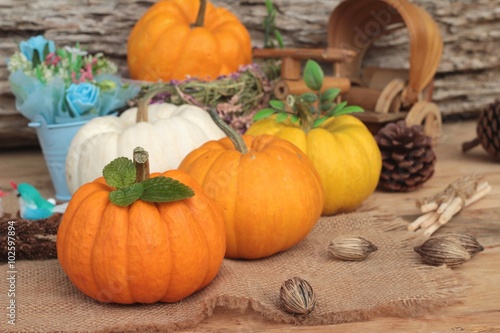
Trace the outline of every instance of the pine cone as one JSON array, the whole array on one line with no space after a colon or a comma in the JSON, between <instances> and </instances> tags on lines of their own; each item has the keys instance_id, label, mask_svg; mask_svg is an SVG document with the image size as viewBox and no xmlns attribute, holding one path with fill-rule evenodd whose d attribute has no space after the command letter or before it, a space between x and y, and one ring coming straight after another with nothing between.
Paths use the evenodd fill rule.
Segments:
<instances>
[{"instance_id":1,"label":"pine cone","mask_svg":"<svg viewBox=\"0 0 500 333\"><path fill-rule=\"evenodd\" d=\"M431 138L425 135L421 126L415 125L408 127L405 121L401 120L396 123L390 123L381 129L374 137L377 142L382 155L383 164L378 187L385 190L400 192L406 192L414 190L431 178L434 172L434 168L436 157L432 149L432 142Z\"/></svg>"},{"instance_id":2,"label":"pine cone","mask_svg":"<svg viewBox=\"0 0 500 333\"><path fill-rule=\"evenodd\" d=\"M463 153L480 144L490 154L500 159L500 100L496 100L495 102L489 105L486 109L481 112L476 129L477 134L477 138L472 141L464 143L462 146Z\"/></svg>"}]
</instances>

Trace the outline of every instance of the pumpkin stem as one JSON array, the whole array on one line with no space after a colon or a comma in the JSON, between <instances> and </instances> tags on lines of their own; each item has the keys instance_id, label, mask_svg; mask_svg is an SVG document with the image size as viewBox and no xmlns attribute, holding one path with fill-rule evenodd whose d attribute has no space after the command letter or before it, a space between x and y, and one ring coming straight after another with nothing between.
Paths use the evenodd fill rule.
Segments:
<instances>
[{"instance_id":1,"label":"pumpkin stem","mask_svg":"<svg viewBox=\"0 0 500 333\"><path fill-rule=\"evenodd\" d=\"M141 147L136 147L133 152L133 159L136 170L136 178L135 183L139 183L150 178L149 158L149 154L145 149Z\"/></svg>"},{"instance_id":2,"label":"pumpkin stem","mask_svg":"<svg viewBox=\"0 0 500 333\"><path fill-rule=\"evenodd\" d=\"M242 137L222 119L219 116L215 108L209 108L209 113L211 118L222 131L227 135L234 145L237 151L242 152L240 153L245 154L248 152L248 148Z\"/></svg>"},{"instance_id":3,"label":"pumpkin stem","mask_svg":"<svg viewBox=\"0 0 500 333\"><path fill-rule=\"evenodd\" d=\"M207 2L206 0L200 0L200 5L196 21L193 25L192 23L192 27L203 27L204 25L205 14L206 10Z\"/></svg>"},{"instance_id":4,"label":"pumpkin stem","mask_svg":"<svg viewBox=\"0 0 500 333\"><path fill-rule=\"evenodd\" d=\"M312 127L312 122L310 114L310 112L307 105L301 102L296 102L295 106L299 117L301 121L301 126L304 132L308 133Z\"/></svg>"},{"instance_id":5,"label":"pumpkin stem","mask_svg":"<svg viewBox=\"0 0 500 333\"><path fill-rule=\"evenodd\" d=\"M170 88L165 86L154 89L153 89L146 94L138 103L138 109L136 117L136 123L143 122L147 122L148 120L148 108L152 99L152 98L161 93L168 92L170 92Z\"/></svg>"}]
</instances>

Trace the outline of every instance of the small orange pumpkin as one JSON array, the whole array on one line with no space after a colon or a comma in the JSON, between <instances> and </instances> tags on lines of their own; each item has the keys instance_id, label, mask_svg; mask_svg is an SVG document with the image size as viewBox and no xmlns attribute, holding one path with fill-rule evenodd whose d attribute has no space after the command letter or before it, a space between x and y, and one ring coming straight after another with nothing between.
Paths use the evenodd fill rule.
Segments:
<instances>
[{"instance_id":1,"label":"small orange pumpkin","mask_svg":"<svg viewBox=\"0 0 500 333\"><path fill-rule=\"evenodd\" d=\"M252 46L249 32L236 16L226 9L215 7L209 2L205 0L162 0L153 5L136 24L132 30L128 42L128 65L131 77L138 80L151 81L157 81L184 80L187 75L205 80L214 80L219 76L236 72L241 65L250 64L252 60Z\"/></svg>"},{"instance_id":2,"label":"small orange pumpkin","mask_svg":"<svg viewBox=\"0 0 500 333\"><path fill-rule=\"evenodd\" d=\"M152 174L150 180L157 180L159 176L169 177L189 186L194 192L194 196L186 199L164 203L147 202L140 199L125 207L119 206L110 202L110 193L116 189L108 184L102 177L79 188L73 196L62 219L57 236L57 253L60 264L74 285L85 294L99 301L127 304L133 303L176 302L205 287L216 277L223 260L225 249L225 233L223 217L220 208L210 199L204 195L199 185L183 171L173 170L160 174Z\"/></svg>"},{"instance_id":3,"label":"small orange pumpkin","mask_svg":"<svg viewBox=\"0 0 500 333\"><path fill-rule=\"evenodd\" d=\"M312 163L305 154L292 144L284 140L268 135L256 136L239 136L218 118L215 110L210 110L212 117L230 138L226 138L216 141L209 141L186 156L178 168L184 170L201 184L206 194L222 206L226 225L226 257L231 258L257 259L269 256L292 247L306 237L320 217L324 199L321 180Z\"/></svg>"}]
</instances>

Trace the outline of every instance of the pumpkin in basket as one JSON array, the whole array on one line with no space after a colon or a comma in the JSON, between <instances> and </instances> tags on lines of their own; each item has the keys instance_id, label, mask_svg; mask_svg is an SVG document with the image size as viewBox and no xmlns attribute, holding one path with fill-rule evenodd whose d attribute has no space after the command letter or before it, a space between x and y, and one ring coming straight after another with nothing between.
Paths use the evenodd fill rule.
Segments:
<instances>
[{"instance_id":1,"label":"pumpkin in basket","mask_svg":"<svg viewBox=\"0 0 500 333\"><path fill-rule=\"evenodd\" d=\"M306 93L300 96L290 97L288 102L297 114L289 115L292 111L286 110L286 104L280 101L271 101L273 109L265 109L257 113L255 117L257 121L251 125L246 134L253 135L269 134L287 140L295 145L310 158L321 178L325 195L325 201L322 215L328 215L352 211L362 203L377 187L382 166L382 159L380 151L374 137L361 121L348 113L362 111L359 107L349 106L344 102L338 104L334 102L341 90L332 88L320 93L324 75L318 64L312 61L308 61L304 70L304 79L309 88L317 93ZM320 103L317 110L315 104ZM272 114L278 109L278 114Z\"/></svg>"},{"instance_id":2,"label":"pumpkin in basket","mask_svg":"<svg viewBox=\"0 0 500 333\"><path fill-rule=\"evenodd\" d=\"M219 76L236 72L241 65L251 64L252 58L252 47L249 32L236 16L226 9L214 7L208 0L164 0L156 3L142 16L131 31L128 42L127 58L130 75L134 79L146 81L158 81L183 80L187 76L196 77L203 80L214 80Z\"/></svg>"},{"instance_id":3,"label":"pumpkin in basket","mask_svg":"<svg viewBox=\"0 0 500 333\"><path fill-rule=\"evenodd\" d=\"M126 158L118 158L105 167L102 177L79 188L70 201L57 233L57 255L61 266L71 281L80 291L98 301L128 304L135 303L176 302L205 287L216 277L223 260L225 249L225 228L221 208L205 195L199 185L183 171L173 170L149 176L147 164L147 152L138 147L134 152L134 163Z\"/></svg>"},{"instance_id":4,"label":"pumpkin in basket","mask_svg":"<svg viewBox=\"0 0 500 333\"><path fill-rule=\"evenodd\" d=\"M66 160L66 178L69 191L73 193L82 185L99 177L104 166L117 157L126 156L137 146L143 147L151 153L150 167L153 172L159 172L176 168L182 159L191 151L207 141L219 139L225 135L211 120L206 111L198 107L190 105L177 106L166 103L149 105L150 101L153 96L164 90L160 88L146 95L139 103L138 107L127 110L119 116L107 116L94 118L80 129L70 144Z\"/></svg>"},{"instance_id":5,"label":"pumpkin in basket","mask_svg":"<svg viewBox=\"0 0 500 333\"><path fill-rule=\"evenodd\" d=\"M222 206L226 225L226 236L227 242L226 257L231 258L256 259L269 256L292 247L306 237L319 218L323 204L323 192L320 179L310 160L297 148L285 140L266 135L256 137L248 136L241 136L223 122L213 109L209 111L213 118L229 136L218 141L209 141L186 156L179 167L201 184L206 194Z\"/></svg>"}]
</instances>

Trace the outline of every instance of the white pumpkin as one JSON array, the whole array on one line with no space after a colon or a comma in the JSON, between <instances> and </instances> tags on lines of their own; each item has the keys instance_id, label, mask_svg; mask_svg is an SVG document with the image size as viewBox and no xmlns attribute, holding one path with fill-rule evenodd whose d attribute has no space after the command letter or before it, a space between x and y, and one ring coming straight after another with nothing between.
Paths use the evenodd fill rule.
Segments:
<instances>
[{"instance_id":1,"label":"white pumpkin","mask_svg":"<svg viewBox=\"0 0 500 333\"><path fill-rule=\"evenodd\" d=\"M139 146L148 151L150 156L149 160L151 172L162 172L172 169L176 169L182 160L187 154L207 141L219 139L226 136L211 119L206 111L198 107L190 105L178 106L166 103L147 105L141 102L139 116L137 108L128 109L119 116L106 116L94 118L81 128L71 142L66 160L66 178L69 191L73 194L80 186L101 176L104 166L116 158L123 156L132 158L131 153L135 147Z\"/></svg>"}]
</instances>

